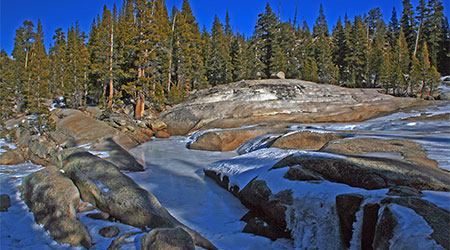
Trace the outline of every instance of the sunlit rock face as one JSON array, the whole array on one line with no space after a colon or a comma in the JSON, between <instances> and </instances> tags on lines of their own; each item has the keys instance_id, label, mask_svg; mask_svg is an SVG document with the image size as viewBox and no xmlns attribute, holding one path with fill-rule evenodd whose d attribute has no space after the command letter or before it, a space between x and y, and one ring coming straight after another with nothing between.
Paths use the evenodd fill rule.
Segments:
<instances>
[{"instance_id":1,"label":"sunlit rock face","mask_svg":"<svg viewBox=\"0 0 450 250\"><path fill-rule=\"evenodd\" d=\"M267 122L337 122L360 121L368 119L386 112L390 112L417 102L417 100L405 98L397 98L382 94L373 89L351 89L330 85L297 80L277 79L279 80L254 80L237 82L199 91L190 96L188 101L180 104L161 115L160 119L166 123L168 131L171 135L184 135L194 130L212 128L226 128L239 127L243 125Z\"/></svg>"}]
</instances>

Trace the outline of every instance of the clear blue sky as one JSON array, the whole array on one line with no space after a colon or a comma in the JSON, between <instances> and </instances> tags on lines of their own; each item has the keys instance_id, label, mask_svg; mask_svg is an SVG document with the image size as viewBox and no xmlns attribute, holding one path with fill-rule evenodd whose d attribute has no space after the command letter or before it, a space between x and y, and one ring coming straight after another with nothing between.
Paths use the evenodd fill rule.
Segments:
<instances>
[{"instance_id":1,"label":"clear blue sky","mask_svg":"<svg viewBox=\"0 0 450 250\"><path fill-rule=\"evenodd\" d=\"M111 9L115 3L118 7L122 6L123 0L0 0L0 29L1 49L5 49L8 54L13 50L15 31L25 20L30 20L36 25L38 17L44 26L45 42L48 48L55 30L60 27L67 31L71 24L78 21L82 30L88 33L93 20L102 10L105 4ZM297 3L299 1L298 20L306 19L311 28L314 23L322 2L330 30L336 23L339 16L344 16L347 12L350 18L367 12L373 8L380 7L384 18L387 22L391 16L392 8L395 7L399 16L401 15L402 5L402 0L324 0L320 1L310 0L281 0L281 15L283 20L293 19ZM216 13L223 23L227 9L230 13L232 28L246 35L251 35L255 26L258 14L264 12L265 4L269 2L274 12L278 13L279 0L189 0L201 29L204 24L209 31ZM169 13L174 5L180 9L182 0L165 0ZM443 0L445 8L445 16L449 16L449 0ZM418 0L412 0L414 7L418 4Z\"/></svg>"}]
</instances>

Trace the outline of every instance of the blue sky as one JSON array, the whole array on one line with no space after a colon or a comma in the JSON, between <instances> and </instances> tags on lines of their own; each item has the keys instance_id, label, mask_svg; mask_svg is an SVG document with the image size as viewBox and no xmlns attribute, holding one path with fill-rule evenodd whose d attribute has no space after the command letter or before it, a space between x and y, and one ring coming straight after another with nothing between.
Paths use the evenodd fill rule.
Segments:
<instances>
[{"instance_id":1,"label":"blue sky","mask_svg":"<svg viewBox=\"0 0 450 250\"><path fill-rule=\"evenodd\" d=\"M72 23L78 21L82 30L88 33L93 20L102 10L105 4L111 9L115 3L118 7L122 6L123 0L0 0L0 31L1 49L5 49L8 54L13 50L15 31L25 20L30 20L36 24L39 17L44 27L45 42L48 48L55 30L60 27L66 31ZM330 30L336 23L339 16L344 16L347 12L350 18L366 13L373 8L380 7L385 21L390 19L393 6L400 17L402 7L402 0L324 0L320 1L308 0L281 0L281 16L283 20L293 19L297 3L299 1L298 20L305 19L311 28L317 17L320 3L323 4ZM228 9L231 19L232 28L250 36L255 26L258 14L264 12L265 4L269 2L274 12L278 13L279 0L190 0L191 6L201 29L204 24L210 31L215 13L223 22ZM181 9L182 0L165 0L169 11L174 5ZM443 0L445 8L445 15L449 17L449 0ZM412 0L413 6L417 5L418 0Z\"/></svg>"}]
</instances>

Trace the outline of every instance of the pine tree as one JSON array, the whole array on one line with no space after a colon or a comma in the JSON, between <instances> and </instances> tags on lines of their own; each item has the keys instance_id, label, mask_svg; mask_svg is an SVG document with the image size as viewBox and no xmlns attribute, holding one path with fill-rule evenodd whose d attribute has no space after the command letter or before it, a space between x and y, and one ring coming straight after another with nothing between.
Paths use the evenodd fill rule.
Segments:
<instances>
[{"instance_id":1,"label":"pine tree","mask_svg":"<svg viewBox=\"0 0 450 250\"><path fill-rule=\"evenodd\" d=\"M200 53L200 47L201 43L200 32L198 25L194 16L188 0L183 0L181 15L179 19L180 21L180 26L178 27L178 31L180 47L179 62L177 76L177 83L183 85L180 89L195 89L205 81L204 63L202 60Z\"/></svg>"},{"instance_id":2,"label":"pine tree","mask_svg":"<svg viewBox=\"0 0 450 250\"><path fill-rule=\"evenodd\" d=\"M48 108L42 105L45 98L50 98L50 93L48 92L49 86L49 77L50 73L49 66L49 62L45 47L43 37L44 37L43 28L39 18L38 20L37 27L33 40L34 41L31 47L29 55L29 65L28 63L29 71L29 84L31 84L30 89L33 89L28 94L28 107L31 113L38 113L36 114L48 113Z\"/></svg>"},{"instance_id":3,"label":"pine tree","mask_svg":"<svg viewBox=\"0 0 450 250\"><path fill-rule=\"evenodd\" d=\"M297 48L296 57L299 62L300 79L313 81L317 82L317 70L318 72L317 64L314 58L313 44L313 40L312 35L308 26L307 22L304 20L302 23L302 27L297 29L297 38L299 42Z\"/></svg>"},{"instance_id":4,"label":"pine tree","mask_svg":"<svg viewBox=\"0 0 450 250\"><path fill-rule=\"evenodd\" d=\"M430 94L438 81L439 75L435 67L430 64L428 48L426 43L422 43L419 47L418 56L413 58L412 69L411 74L412 79L416 84L420 85L420 98L424 97L426 89L428 88Z\"/></svg>"},{"instance_id":5,"label":"pine tree","mask_svg":"<svg viewBox=\"0 0 450 250\"><path fill-rule=\"evenodd\" d=\"M348 65L351 65L351 77L353 81L353 87L361 87L365 86L368 82L367 73L367 67L368 49L367 36L363 20L361 16L356 16L351 31L349 35L349 40L350 56L346 58Z\"/></svg>"},{"instance_id":6,"label":"pine tree","mask_svg":"<svg viewBox=\"0 0 450 250\"><path fill-rule=\"evenodd\" d=\"M117 33L117 53L119 58L118 62L120 69L118 72L121 86L120 87L121 92L126 92L121 90L125 89L132 81L133 83L136 79L137 70L135 67L134 63L137 59L137 44L134 42L137 36L137 28L134 14L135 10L132 0L124 0L123 6L119 12L118 18ZM91 35L89 40L92 39Z\"/></svg>"},{"instance_id":7,"label":"pine tree","mask_svg":"<svg viewBox=\"0 0 450 250\"><path fill-rule=\"evenodd\" d=\"M406 91L406 95L410 96L411 90L411 80L409 76L410 70L410 65L411 61L408 46L403 30L400 30L399 36L396 41L395 45L392 47L393 53L393 64L392 81L396 89L402 89L402 91Z\"/></svg>"},{"instance_id":8,"label":"pine tree","mask_svg":"<svg viewBox=\"0 0 450 250\"><path fill-rule=\"evenodd\" d=\"M15 82L13 83L14 89L14 94L15 98L14 105L16 108L16 112L20 112L24 111L26 104L27 99L27 95L32 91L29 84L30 78L29 69L28 65L34 36L34 24L30 21L24 21L22 26L17 29L15 39L14 48L12 52L12 55L15 61L13 65L14 78Z\"/></svg>"},{"instance_id":9,"label":"pine tree","mask_svg":"<svg viewBox=\"0 0 450 250\"><path fill-rule=\"evenodd\" d=\"M280 36L280 41L281 53L283 54L278 57L283 59L281 66L281 71L285 72L286 78L299 78L299 64L298 60L296 56L296 50L298 49L298 45L296 39L296 32L294 28L290 22L285 22L280 24L281 29Z\"/></svg>"},{"instance_id":10,"label":"pine tree","mask_svg":"<svg viewBox=\"0 0 450 250\"><path fill-rule=\"evenodd\" d=\"M334 83L337 78L337 71L336 67L333 63L332 56L332 52L331 41L325 16L322 5L320 5L319 15L313 28L314 43L313 44L314 54L318 69L318 81L322 83Z\"/></svg>"},{"instance_id":11,"label":"pine tree","mask_svg":"<svg viewBox=\"0 0 450 250\"><path fill-rule=\"evenodd\" d=\"M405 35L406 40L408 44L409 49L413 54L415 44L416 36L415 25L416 27L416 21L414 18L414 14L413 7L409 0L403 0L402 5L403 3L403 9L401 18L400 23L402 29Z\"/></svg>"},{"instance_id":12,"label":"pine tree","mask_svg":"<svg viewBox=\"0 0 450 250\"><path fill-rule=\"evenodd\" d=\"M393 7L392 14L390 21L388 25L388 41L392 47L394 46L399 35L400 31L400 25L398 20L397 13L395 7Z\"/></svg>"},{"instance_id":13,"label":"pine tree","mask_svg":"<svg viewBox=\"0 0 450 250\"><path fill-rule=\"evenodd\" d=\"M80 30L78 23L76 23L67 31L67 37L66 62L64 74L64 82L65 84L64 93L69 105L76 108L82 105L85 105L89 88L89 81L88 77L90 64L89 53L85 44L86 35Z\"/></svg>"},{"instance_id":14,"label":"pine tree","mask_svg":"<svg viewBox=\"0 0 450 250\"><path fill-rule=\"evenodd\" d=\"M445 33L444 27L445 25L444 6L440 0L429 0L427 8L426 17L426 21L423 26L423 40L426 41L429 49L430 57L430 64L436 67L439 67L438 62L438 57L439 51L446 48L442 46L442 40L445 39L445 35L442 34Z\"/></svg>"},{"instance_id":15,"label":"pine tree","mask_svg":"<svg viewBox=\"0 0 450 250\"><path fill-rule=\"evenodd\" d=\"M233 36L230 49L230 53L232 68L232 81L235 82L241 80L245 78L245 50L246 46L245 37L238 34L235 36Z\"/></svg>"},{"instance_id":16,"label":"pine tree","mask_svg":"<svg viewBox=\"0 0 450 250\"><path fill-rule=\"evenodd\" d=\"M55 35L53 36L54 44L49 50L50 68L50 91L55 95L63 96L64 82L65 61L67 60L66 55L66 39L65 34L60 27L55 31Z\"/></svg>"},{"instance_id":17,"label":"pine tree","mask_svg":"<svg viewBox=\"0 0 450 250\"><path fill-rule=\"evenodd\" d=\"M339 73L339 80L341 83L348 80L348 67L346 59L349 55L349 50L346 33L340 17L339 18L336 25L333 30L332 37L332 51L333 63L338 67Z\"/></svg>"},{"instance_id":18,"label":"pine tree","mask_svg":"<svg viewBox=\"0 0 450 250\"><path fill-rule=\"evenodd\" d=\"M216 14L213 24L211 34L211 40L210 55L207 68L207 77L210 84L214 86L220 84L231 82L232 78L231 66L228 65L231 61L227 48L227 41L224 33L223 26Z\"/></svg>"},{"instance_id":19,"label":"pine tree","mask_svg":"<svg viewBox=\"0 0 450 250\"><path fill-rule=\"evenodd\" d=\"M271 74L278 71L282 69L283 62L283 58L280 58L281 54L281 48L279 42L280 34L279 21L275 14L272 10L268 2L265 9L265 13L258 15L258 19L255 28L255 37L257 45L258 51L258 56L263 64L263 73L265 78L270 78Z\"/></svg>"},{"instance_id":20,"label":"pine tree","mask_svg":"<svg viewBox=\"0 0 450 250\"><path fill-rule=\"evenodd\" d=\"M107 101L107 105L111 108L114 97L114 82L118 81L119 74L117 72L119 68L118 63L118 56L117 43L115 43L115 35L117 38L117 15L115 7L113 13L104 5L103 12L101 19L91 31L90 41L89 42L91 54L91 70L96 76L96 86L102 90L102 100Z\"/></svg>"},{"instance_id":21,"label":"pine tree","mask_svg":"<svg viewBox=\"0 0 450 250\"><path fill-rule=\"evenodd\" d=\"M438 71L443 75L450 75L450 28L449 23L447 17L445 17L442 21L442 31L440 35L440 42L439 44L441 49L439 50L438 55Z\"/></svg>"},{"instance_id":22,"label":"pine tree","mask_svg":"<svg viewBox=\"0 0 450 250\"><path fill-rule=\"evenodd\" d=\"M15 81L14 77L15 75L14 71L15 67L15 61L7 55L6 51L2 50L0 53L0 128L2 132L6 127L2 123L4 118L8 118L13 113L14 95L14 85Z\"/></svg>"},{"instance_id":23,"label":"pine tree","mask_svg":"<svg viewBox=\"0 0 450 250\"><path fill-rule=\"evenodd\" d=\"M260 50L260 41L262 41L255 36L251 37L253 38L248 39L246 48L245 58L246 66L245 74L245 78L250 79L258 79L262 78L262 73L264 69L264 65L261 59Z\"/></svg>"}]
</instances>

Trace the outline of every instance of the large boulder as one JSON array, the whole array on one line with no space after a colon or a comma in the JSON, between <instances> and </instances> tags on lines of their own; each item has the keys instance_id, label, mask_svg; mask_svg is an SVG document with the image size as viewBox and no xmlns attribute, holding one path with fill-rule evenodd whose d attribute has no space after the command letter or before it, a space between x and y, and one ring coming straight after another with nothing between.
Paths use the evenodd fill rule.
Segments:
<instances>
[{"instance_id":1,"label":"large boulder","mask_svg":"<svg viewBox=\"0 0 450 250\"><path fill-rule=\"evenodd\" d=\"M25 160L21 153L17 150L11 150L13 151L8 151L1 154L0 155L0 165L17 165L21 164L25 162Z\"/></svg>"},{"instance_id":2,"label":"large boulder","mask_svg":"<svg viewBox=\"0 0 450 250\"><path fill-rule=\"evenodd\" d=\"M77 188L72 181L53 166L48 167L32 174L23 179L21 190L22 198L33 213L35 219L38 224L43 224L45 229L49 231L50 235L57 241L61 243L65 243L76 246L83 246L89 249L92 245L92 240L87 230L77 218L76 212L80 202L80 195Z\"/></svg>"},{"instance_id":3,"label":"large boulder","mask_svg":"<svg viewBox=\"0 0 450 250\"><path fill-rule=\"evenodd\" d=\"M149 233L142 237L141 242L141 249L144 250L195 250L194 242L190 235L184 230L180 228L160 228L156 229L152 229Z\"/></svg>"},{"instance_id":4,"label":"large boulder","mask_svg":"<svg viewBox=\"0 0 450 250\"><path fill-rule=\"evenodd\" d=\"M126 117L111 116L106 120L107 122L96 119L78 110L70 109L57 109L52 112L51 118L55 121L56 129L51 135L52 139L59 145L61 145L67 148L79 145L96 141L105 138L111 137L125 149L129 149L147 141L151 140L152 133L148 133L145 129L141 129ZM118 125L119 123L124 125L124 127ZM120 131L122 127L125 131ZM117 124L117 128L113 127Z\"/></svg>"},{"instance_id":5,"label":"large boulder","mask_svg":"<svg viewBox=\"0 0 450 250\"><path fill-rule=\"evenodd\" d=\"M271 80L263 80L241 81L199 91L190 96L188 101L184 102L161 114L158 119L166 123L169 134L174 135L185 135L198 129L217 128L234 128L249 124L259 124L265 122L277 123L281 121L297 123L324 122L339 122L360 121L368 119L386 112L391 112L419 101L407 98L397 98L379 93L375 90L367 89L349 89L327 84L318 84L299 80L273 79Z\"/></svg>"},{"instance_id":6,"label":"large boulder","mask_svg":"<svg viewBox=\"0 0 450 250\"><path fill-rule=\"evenodd\" d=\"M274 169L284 167L297 168L301 167L332 182L344 183L354 187L358 187L371 190L399 186L407 186L422 190L426 189L431 190L446 191L450 191L450 186L448 182L450 175L448 172L432 166L415 165L410 163L392 159L378 158L377 157L351 156L344 157L340 156L329 157L317 156L304 157L303 155L294 154L284 158L273 166ZM289 179L294 180L291 174Z\"/></svg>"},{"instance_id":7,"label":"large boulder","mask_svg":"<svg viewBox=\"0 0 450 250\"><path fill-rule=\"evenodd\" d=\"M257 137L262 135L271 134L280 134L286 132L286 129L280 128L274 128L268 127L260 126L256 127L237 129L224 130L212 131L206 132L200 136L197 140L189 145L190 149L204 150L215 151L230 151L234 150L245 142L249 140Z\"/></svg>"},{"instance_id":8,"label":"large boulder","mask_svg":"<svg viewBox=\"0 0 450 250\"><path fill-rule=\"evenodd\" d=\"M178 221L162 206L154 195L143 189L134 182L131 178L124 174L113 164L82 150L74 148L62 151L57 157L56 164L59 168L63 169L68 177L72 179L79 189L83 200L91 203L104 212L126 224L141 228L149 227L154 228L164 227L171 228L180 227L187 231L194 240L195 244L207 249L216 249L213 244L203 237L198 233L182 224Z\"/></svg>"},{"instance_id":9,"label":"large boulder","mask_svg":"<svg viewBox=\"0 0 450 250\"><path fill-rule=\"evenodd\" d=\"M280 137L273 143L271 147L274 147L284 149L289 149L310 150L317 150L321 149L324 145L330 141L345 138L341 134L333 133L323 133L304 131L293 133Z\"/></svg>"},{"instance_id":10,"label":"large boulder","mask_svg":"<svg viewBox=\"0 0 450 250\"><path fill-rule=\"evenodd\" d=\"M52 157L59 151L57 144L50 138L44 136L40 136L31 132L28 128L22 127L17 130L16 133L17 140L16 141L17 146L20 148L25 159L29 160L36 164L41 165L47 165L52 161Z\"/></svg>"},{"instance_id":11,"label":"large boulder","mask_svg":"<svg viewBox=\"0 0 450 250\"><path fill-rule=\"evenodd\" d=\"M91 147L92 150L107 151L109 152L109 156L106 159L110 161L116 165L120 170L137 171L143 171L144 167L139 163L136 160L131 154L116 142L113 138L109 137L110 138L105 138L100 140Z\"/></svg>"},{"instance_id":12,"label":"large boulder","mask_svg":"<svg viewBox=\"0 0 450 250\"><path fill-rule=\"evenodd\" d=\"M248 224L245 229L247 231L274 239L279 238L290 238L290 232L286 227L286 213L287 205L292 205L292 193L289 191L281 192L277 194L273 194L269 187L267 185L265 181L254 179L249 183L238 193L238 197L244 205L254 213L255 217L249 220ZM259 218L260 218L269 224L267 226L261 225L263 226L262 230L257 229Z\"/></svg>"},{"instance_id":13,"label":"large boulder","mask_svg":"<svg viewBox=\"0 0 450 250\"><path fill-rule=\"evenodd\" d=\"M104 122L98 120L89 116L81 111L73 109L58 109L52 112L52 118L55 122L56 128L57 133L61 134L61 140L64 140L66 138L73 138L78 145L87 143L103 138L108 137L112 137L120 134L120 132ZM58 141L60 145L64 141Z\"/></svg>"}]
</instances>

